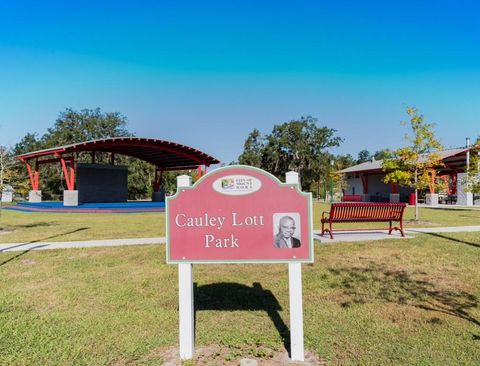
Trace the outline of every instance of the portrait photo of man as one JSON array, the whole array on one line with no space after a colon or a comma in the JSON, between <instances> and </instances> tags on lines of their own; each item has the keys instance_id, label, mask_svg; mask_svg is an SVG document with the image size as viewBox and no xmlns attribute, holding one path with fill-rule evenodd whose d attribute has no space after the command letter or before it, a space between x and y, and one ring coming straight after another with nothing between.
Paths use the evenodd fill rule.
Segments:
<instances>
[{"instance_id":1,"label":"portrait photo of man","mask_svg":"<svg viewBox=\"0 0 480 366\"><path fill-rule=\"evenodd\" d=\"M301 244L300 240L296 237L295 232L297 228L296 225L296 221L298 222L299 220L298 214L294 215L283 215L275 214L274 219L279 216L278 223L278 228L274 236L274 240L273 244L275 248L300 248ZM297 220L293 217L297 215Z\"/></svg>"}]
</instances>

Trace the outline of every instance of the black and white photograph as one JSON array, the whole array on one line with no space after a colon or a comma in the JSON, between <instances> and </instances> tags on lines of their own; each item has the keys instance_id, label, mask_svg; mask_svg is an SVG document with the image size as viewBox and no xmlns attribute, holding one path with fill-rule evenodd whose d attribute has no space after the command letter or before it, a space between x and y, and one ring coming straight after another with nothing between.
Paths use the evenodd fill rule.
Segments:
<instances>
[{"instance_id":1,"label":"black and white photograph","mask_svg":"<svg viewBox=\"0 0 480 366\"><path fill-rule=\"evenodd\" d=\"M300 215L297 213L276 213L273 215L274 231L273 246L280 249L285 248L299 248L301 245L300 237L301 235Z\"/></svg>"}]
</instances>

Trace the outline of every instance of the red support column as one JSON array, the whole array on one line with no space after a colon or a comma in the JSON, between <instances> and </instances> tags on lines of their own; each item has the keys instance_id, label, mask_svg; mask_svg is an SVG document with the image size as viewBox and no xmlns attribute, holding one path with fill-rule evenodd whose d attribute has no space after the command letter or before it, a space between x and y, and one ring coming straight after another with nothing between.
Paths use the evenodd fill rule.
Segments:
<instances>
[{"instance_id":1,"label":"red support column","mask_svg":"<svg viewBox=\"0 0 480 366\"><path fill-rule=\"evenodd\" d=\"M197 169L197 180L201 178L203 174L203 172L201 166L198 166Z\"/></svg>"},{"instance_id":2,"label":"red support column","mask_svg":"<svg viewBox=\"0 0 480 366\"><path fill-rule=\"evenodd\" d=\"M450 185L449 176L445 175L440 176L440 177L444 182L447 190L447 194L450 195L452 194L452 190Z\"/></svg>"},{"instance_id":3,"label":"red support column","mask_svg":"<svg viewBox=\"0 0 480 366\"><path fill-rule=\"evenodd\" d=\"M74 190L75 182L75 169L74 156L69 159L70 166L68 170L67 167L65 160L62 156L59 156L62 167L63 172L68 190Z\"/></svg>"},{"instance_id":4,"label":"red support column","mask_svg":"<svg viewBox=\"0 0 480 366\"><path fill-rule=\"evenodd\" d=\"M437 172L433 171L430 173L430 177L429 188L430 194L435 194L435 181L436 173Z\"/></svg>"},{"instance_id":5,"label":"red support column","mask_svg":"<svg viewBox=\"0 0 480 366\"><path fill-rule=\"evenodd\" d=\"M456 174L452 174L451 176L452 180L452 194L455 195L457 194L457 176Z\"/></svg>"},{"instance_id":6,"label":"red support column","mask_svg":"<svg viewBox=\"0 0 480 366\"><path fill-rule=\"evenodd\" d=\"M394 183L392 183L391 186L391 193L393 194L397 194L398 192L398 185Z\"/></svg>"},{"instance_id":7,"label":"red support column","mask_svg":"<svg viewBox=\"0 0 480 366\"><path fill-rule=\"evenodd\" d=\"M75 173L76 167L75 162L75 158L72 156L70 160L70 177L71 189L68 190L75 190Z\"/></svg>"},{"instance_id":8,"label":"red support column","mask_svg":"<svg viewBox=\"0 0 480 366\"><path fill-rule=\"evenodd\" d=\"M40 177L39 166L38 159L36 159L35 164L35 170L34 174L35 188L36 186L35 190L38 190L39 186L39 175Z\"/></svg>"},{"instance_id":9,"label":"red support column","mask_svg":"<svg viewBox=\"0 0 480 366\"><path fill-rule=\"evenodd\" d=\"M39 180L38 167L38 163L37 163L35 168L35 172L33 172L31 167L29 163L27 161L23 161L26 165L29 176L30 181L32 188L32 190L38 190L39 186Z\"/></svg>"}]
</instances>

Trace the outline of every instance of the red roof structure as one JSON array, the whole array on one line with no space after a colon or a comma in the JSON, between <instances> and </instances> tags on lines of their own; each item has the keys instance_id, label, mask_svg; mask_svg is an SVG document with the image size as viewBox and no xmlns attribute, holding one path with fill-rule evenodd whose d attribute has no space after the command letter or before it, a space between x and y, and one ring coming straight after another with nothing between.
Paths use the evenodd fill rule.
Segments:
<instances>
[{"instance_id":1,"label":"red roof structure","mask_svg":"<svg viewBox=\"0 0 480 366\"><path fill-rule=\"evenodd\" d=\"M29 160L43 158L52 155L56 157L81 152L106 152L134 157L148 162L162 170L196 169L200 165L208 166L220 163L218 160L196 149L176 143L163 140L133 137L116 137L83 142L46 149L19 155L16 158L24 162Z\"/></svg>"},{"instance_id":2,"label":"red roof structure","mask_svg":"<svg viewBox=\"0 0 480 366\"><path fill-rule=\"evenodd\" d=\"M472 148L458 148L454 149L444 150L436 152L442 161L443 165L438 167L439 174L446 174L464 172L466 161L466 153ZM372 160L374 161L369 161L352 166L339 171L337 173L354 173L377 174L384 173L382 166L384 160ZM426 156L422 156L419 161L424 161Z\"/></svg>"},{"instance_id":3,"label":"red roof structure","mask_svg":"<svg viewBox=\"0 0 480 366\"><path fill-rule=\"evenodd\" d=\"M128 156L143 160L155 166L159 172L174 170L183 170L198 169L202 166L207 167L211 165L220 163L220 161L211 156L196 149L176 143L167 141L147 138L129 137L117 137L94 140L67 145L26 153L15 157L26 164L29 174L33 189L38 191L39 183L39 165L51 163L61 163L68 189L73 191L74 187L76 157L78 152L91 152L93 162L95 158L95 152L106 152L112 154L112 163L116 154ZM35 164L35 171L32 170L32 163ZM66 167L69 163L69 169Z\"/></svg>"}]
</instances>

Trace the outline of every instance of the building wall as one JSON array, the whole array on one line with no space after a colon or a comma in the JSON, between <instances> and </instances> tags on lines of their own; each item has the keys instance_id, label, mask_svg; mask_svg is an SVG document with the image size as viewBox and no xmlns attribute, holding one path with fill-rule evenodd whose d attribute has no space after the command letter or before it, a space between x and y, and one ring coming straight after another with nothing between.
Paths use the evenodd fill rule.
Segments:
<instances>
[{"instance_id":1,"label":"building wall","mask_svg":"<svg viewBox=\"0 0 480 366\"><path fill-rule=\"evenodd\" d=\"M382 181L386 174L378 174L374 175L368 175L368 193L372 201L388 201L391 191L391 185L387 185ZM352 194L363 195L363 187L361 179L358 174L348 174L346 180L348 185L346 191L345 189L345 194ZM398 191L400 194L403 201L406 201L410 193L413 193L413 189L406 187L399 186Z\"/></svg>"},{"instance_id":2,"label":"building wall","mask_svg":"<svg viewBox=\"0 0 480 366\"><path fill-rule=\"evenodd\" d=\"M128 198L128 168L124 166L93 164L77 164L77 188L79 196L79 202L87 203L90 202L126 202Z\"/></svg>"},{"instance_id":3,"label":"building wall","mask_svg":"<svg viewBox=\"0 0 480 366\"><path fill-rule=\"evenodd\" d=\"M353 175L353 174L348 176L346 180L347 180L348 187L345 191L345 194L350 195L359 195L363 194L363 186L361 180L358 176L359 175ZM359 178L354 178L357 177Z\"/></svg>"},{"instance_id":4,"label":"building wall","mask_svg":"<svg viewBox=\"0 0 480 366\"><path fill-rule=\"evenodd\" d=\"M369 188L369 194L372 196L378 196L387 198L391 192L391 186L384 183L382 180L385 176L384 174L381 174L377 175L372 175L368 176Z\"/></svg>"}]
</instances>

